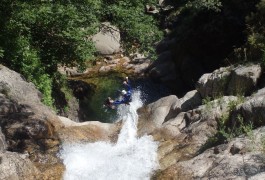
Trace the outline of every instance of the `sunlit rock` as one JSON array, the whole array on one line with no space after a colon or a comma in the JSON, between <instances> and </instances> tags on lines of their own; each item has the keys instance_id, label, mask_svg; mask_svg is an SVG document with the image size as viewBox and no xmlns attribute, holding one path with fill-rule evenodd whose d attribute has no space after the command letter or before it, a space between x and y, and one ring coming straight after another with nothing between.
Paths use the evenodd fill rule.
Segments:
<instances>
[{"instance_id":1,"label":"sunlit rock","mask_svg":"<svg viewBox=\"0 0 265 180\"><path fill-rule=\"evenodd\" d=\"M231 120L233 125L238 124L239 124L238 119L240 118L247 123L251 123L255 126L258 126L265 125L264 118L265 120L265 101L264 90L265 88L264 88L260 90L255 94L254 94L250 97L244 102L236 107L235 111L233 112Z\"/></svg>"},{"instance_id":2,"label":"sunlit rock","mask_svg":"<svg viewBox=\"0 0 265 180\"><path fill-rule=\"evenodd\" d=\"M40 178L40 172L33 164L25 155L21 155L17 153L11 152L7 152L1 153L0 151L0 179L6 180L8 179L13 180L23 179L27 179L31 180Z\"/></svg>"},{"instance_id":3,"label":"sunlit rock","mask_svg":"<svg viewBox=\"0 0 265 180\"><path fill-rule=\"evenodd\" d=\"M236 138L227 144L220 145L216 147L207 150L201 154L187 161L177 162L163 171L158 174L157 175L156 179L166 179L164 178L172 179L183 179L184 177L190 179L242 179L247 177L250 179L258 179L264 177L264 164L265 156L263 152L264 148L262 145L261 141L264 141L264 137L265 131L264 127L253 131L253 137L244 136ZM239 149L237 153L231 153L231 148L235 147L235 144L240 144Z\"/></svg>"},{"instance_id":4,"label":"sunlit rock","mask_svg":"<svg viewBox=\"0 0 265 180\"><path fill-rule=\"evenodd\" d=\"M225 93L227 86L228 85L231 72L231 67L223 67L221 68L216 70L212 73L208 73L201 76L201 77L197 83L197 89L200 93L202 97L202 98L211 97L217 97L223 95L225 95Z\"/></svg>"},{"instance_id":5,"label":"sunlit rock","mask_svg":"<svg viewBox=\"0 0 265 180\"><path fill-rule=\"evenodd\" d=\"M95 46L98 52L103 55L110 55L116 53L120 51L120 33L118 28L114 26L113 26L108 22L104 22L106 23L102 23L102 26L100 32L98 32L92 39L94 43L95 41Z\"/></svg>"},{"instance_id":6,"label":"sunlit rock","mask_svg":"<svg viewBox=\"0 0 265 180\"><path fill-rule=\"evenodd\" d=\"M197 89L200 93L203 98L210 97L216 97L224 95L249 95L257 85L257 82L261 75L261 69L260 65L255 65L251 64L253 65L232 67L233 66L227 67L223 67L214 71L213 73L208 73L203 75L199 80L197 84Z\"/></svg>"},{"instance_id":7,"label":"sunlit rock","mask_svg":"<svg viewBox=\"0 0 265 180\"><path fill-rule=\"evenodd\" d=\"M171 95L160 99L157 101L148 105L148 106L143 108L139 111L140 115L139 122L139 134L149 133L153 131L156 128L160 128L163 123L170 110L174 104L178 99L175 95Z\"/></svg>"},{"instance_id":8,"label":"sunlit rock","mask_svg":"<svg viewBox=\"0 0 265 180\"><path fill-rule=\"evenodd\" d=\"M117 140L117 137L121 127L121 122L119 123L103 123L96 121L89 121L80 123L76 122L64 117L59 117L61 122L63 123L65 127L58 132L59 138L60 138L62 142L86 142L107 141L113 141Z\"/></svg>"},{"instance_id":9,"label":"sunlit rock","mask_svg":"<svg viewBox=\"0 0 265 180\"><path fill-rule=\"evenodd\" d=\"M233 95L241 94L245 95L246 94L250 94L256 86L257 84L257 82L260 77L262 72L261 70L261 66L259 65L253 65L243 66L241 65L232 70L231 78L228 85L227 93Z\"/></svg>"},{"instance_id":10,"label":"sunlit rock","mask_svg":"<svg viewBox=\"0 0 265 180\"><path fill-rule=\"evenodd\" d=\"M177 162L187 160L192 158L197 155L208 141L212 137L217 133L218 122L222 117L225 114L229 112L229 102L234 101L238 98L230 95L230 97L225 97L209 102L209 104L202 105L195 109L190 110L186 112L180 113L177 117L170 120L164 123L160 128L156 128L151 134L152 134L155 140L160 142L160 145L158 149L158 153L160 165L160 169L164 170L173 165Z\"/></svg>"},{"instance_id":11,"label":"sunlit rock","mask_svg":"<svg viewBox=\"0 0 265 180\"><path fill-rule=\"evenodd\" d=\"M3 177L7 177L7 179L21 179L16 177L22 177L22 179L37 179L39 178L30 178L35 172L33 165L44 171L48 171L52 167L51 164L60 164L57 154L59 147L59 139L55 131L63 127L55 113L41 102L42 95L35 87L32 83L27 82L21 75L1 65L0 70L0 116L1 114L0 124L6 141L7 159L8 166L12 167L10 170L2 173ZM21 159L17 153L11 154L7 151L12 151L27 154L26 160ZM10 177L6 172L12 174Z\"/></svg>"}]
</instances>

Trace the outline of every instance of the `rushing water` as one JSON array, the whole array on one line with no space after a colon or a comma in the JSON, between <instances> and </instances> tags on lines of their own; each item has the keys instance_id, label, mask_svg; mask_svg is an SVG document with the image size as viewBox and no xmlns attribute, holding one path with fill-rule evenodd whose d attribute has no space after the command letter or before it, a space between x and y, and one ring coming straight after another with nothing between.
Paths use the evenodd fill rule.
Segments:
<instances>
[{"instance_id":1,"label":"rushing water","mask_svg":"<svg viewBox=\"0 0 265 180\"><path fill-rule=\"evenodd\" d=\"M119 135L117 143L113 144L108 142L101 142L82 144L64 144L61 151L61 157L66 168L64 176L64 180L141 180L150 179L151 174L158 166L156 157L156 153L158 145L150 136L137 137L137 128L138 115L136 111L138 108L142 106L142 102L140 98L140 91L135 91L133 94L133 100L130 106L120 106L118 109L119 118L124 120L123 126Z\"/></svg>"}]
</instances>

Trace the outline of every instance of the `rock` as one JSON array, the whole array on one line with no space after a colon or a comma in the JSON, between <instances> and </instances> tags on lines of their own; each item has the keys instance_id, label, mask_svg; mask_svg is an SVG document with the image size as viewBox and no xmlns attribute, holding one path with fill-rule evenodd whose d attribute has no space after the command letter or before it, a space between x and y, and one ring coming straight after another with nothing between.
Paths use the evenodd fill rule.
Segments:
<instances>
[{"instance_id":1,"label":"rock","mask_svg":"<svg viewBox=\"0 0 265 180\"><path fill-rule=\"evenodd\" d=\"M136 65L132 68L134 68L134 73L137 74L144 73L146 69L149 65L148 63L142 63L144 64Z\"/></svg>"},{"instance_id":2,"label":"rock","mask_svg":"<svg viewBox=\"0 0 265 180\"><path fill-rule=\"evenodd\" d=\"M97 51L102 55L110 55L116 53L120 51L120 34L119 29L114 26L113 26L108 22L104 22L106 23L102 23L102 26L100 32L93 36L92 39L95 44Z\"/></svg>"},{"instance_id":3,"label":"rock","mask_svg":"<svg viewBox=\"0 0 265 180\"><path fill-rule=\"evenodd\" d=\"M0 128L0 153L6 150L7 146L5 139L5 137L1 130L1 126Z\"/></svg>"},{"instance_id":4,"label":"rock","mask_svg":"<svg viewBox=\"0 0 265 180\"><path fill-rule=\"evenodd\" d=\"M107 62L109 63L107 64L118 64L120 61L120 59L115 59Z\"/></svg>"},{"instance_id":5,"label":"rock","mask_svg":"<svg viewBox=\"0 0 265 180\"><path fill-rule=\"evenodd\" d=\"M240 141L238 141L233 144L232 145L230 149L230 153L233 155L241 153L240 152L240 150L241 152L245 145L246 144L244 144Z\"/></svg>"},{"instance_id":6,"label":"rock","mask_svg":"<svg viewBox=\"0 0 265 180\"><path fill-rule=\"evenodd\" d=\"M150 59L146 58L145 55L138 53L133 54L131 55L132 57L131 63L136 64L140 64L146 62L150 62Z\"/></svg>"},{"instance_id":7,"label":"rock","mask_svg":"<svg viewBox=\"0 0 265 180\"><path fill-rule=\"evenodd\" d=\"M159 133L161 133L161 136L165 139L170 139L175 137L180 134L181 134L181 131L186 127L186 123L184 118L185 114L186 113L179 113L178 116L164 123L160 129L159 128ZM156 132L152 134L156 134L158 132Z\"/></svg>"},{"instance_id":8,"label":"rock","mask_svg":"<svg viewBox=\"0 0 265 180\"><path fill-rule=\"evenodd\" d=\"M110 71L111 69L111 67L109 66L102 66L99 70L100 73L104 73Z\"/></svg>"},{"instance_id":9,"label":"rock","mask_svg":"<svg viewBox=\"0 0 265 180\"><path fill-rule=\"evenodd\" d=\"M17 113L19 110L19 106L14 102L13 102L9 99L4 94L0 93L0 116L2 116L13 113Z\"/></svg>"},{"instance_id":10,"label":"rock","mask_svg":"<svg viewBox=\"0 0 265 180\"><path fill-rule=\"evenodd\" d=\"M181 112L183 112L196 108L200 105L202 104L202 100L200 95L198 91L196 90L192 90L194 91L187 92L184 96L174 103L173 107L168 114L165 121L170 120L168 119L174 118Z\"/></svg>"},{"instance_id":11,"label":"rock","mask_svg":"<svg viewBox=\"0 0 265 180\"><path fill-rule=\"evenodd\" d=\"M172 59L172 54L170 51L166 51L166 52L161 53L156 61L153 62L146 70L148 74L150 74L151 77L157 80L159 79L164 81L163 82L176 79L175 70L175 65Z\"/></svg>"},{"instance_id":12,"label":"rock","mask_svg":"<svg viewBox=\"0 0 265 180\"><path fill-rule=\"evenodd\" d=\"M70 107L66 110L68 111L64 110L64 112L59 114L59 115L66 117L74 121L80 122L78 121L84 121L84 115L87 110L86 107L82 107L80 106L78 101L82 101L86 99L88 97L92 96L94 93L96 86L92 84L88 84L80 80L69 80L68 83L69 86L72 90L75 98L71 98L68 102L67 107ZM62 102L65 97L64 93L63 96L64 97L59 98ZM67 104L62 104L61 107L62 110L66 105ZM57 107L60 105L59 102L57 103Z\"/></svg>"},{"instance_id":13,"label":"rock","mask_svg":"<svg viewBox=\"0 0 265 180\"><path fill-rule=\"evenodd\" d=\"M180 67L180 74L182 78L183 81L187 87L194 88L194 84L198 81L202 74L205 72L202 65L199 60L193 57L185 57L187 58L183 58Z\"/></svg>"},{"instance_id":14,"label":"rock","mask_svg":"<svg viewBox=\"0 0 265 180\"><path fill-rule=\"evenodd\" d=\"M175 37L174 39L165 38L156 45L156 50L157 54L161 54L161 53L166 51L170 49L172 49L176 42L176 41Z\"/></svg>"},{"instance_id":15,"label":"rock","mask_svg":"<svg viewBox=\"0 0 265 180\"><path fill-rule=\"evenodd\" d=\"M70 67L72 68L68 67L64 67L66 66L62 67L61 66L59 67L58 68L58 72L60 72L62 74L69 76L77 76L81 74L76 67Z\"/></svg>"},{"instance_id":16,"label":"rock","mask_svg":"<svg viewBox=\"0 0 265 180\"><path fill-rule=\"evenodd\" d=\"M39 179L35 173L36 167L32 167L31 163L38 164L38 168L47 170L57 163L61 168L59 159L57 156L59 149L59 142L57 132L63 125L55 113L41 102L42 95L35 87L32 83L28 83L21 75L1 65L0 72L0 122L1 130L5 137L6 145L4 148L6 151L2 157L6 158L4 163L0 164L0 179L4 178L11 179ZM20 155L15 153L10 155L8 151L18 152L27 154L30 161L21 159ZM58 173L58 179L61 179L62 173ZM10 168L10 170L5 170L6 166ZM2 168L7 172L2 172ZM51 176L46 179L52 178Z\"/></svg>"},{"instance_id":17,"label":"rock","mask_svg":"<svg viewBox=\"0 0 265 180\"><path fill-rule=\"evenodd\" d=\"M252 180L260 180L258 179L262 180L260 179L265 179L265 172L260 172L262 173L259 173L247 179Z\"/></svg>"},{"instance_id":18,"label":"rock","mask_svg":"<svg viewBox=\"0 0 265 180\"><path fill-rule=\"evenodd\" d=\"M219 69L214 71L213 73L205 74L198 81L196 86L202 97L202 98L211 97L216 97L224 95L242 95L249 94L253 91L257 84L257 81L261 75L261 69L260 65L249 65L247 66L239 66L234 68L233 66L223 68L223 67Z\"/></svg>"},{"instance_id":19,"label":"rock","mask_svg":"<svg viewBox=\"0 0 265 180\"><path fill-rule=\"evenodd\" d=\"M237 100L237 97L232 96L228 96L211 102L208 104L202 105L195 109L190 110L186 112L179 113L177 117L173 118L168 121L163 123L162 126L151 131L151 133L156 141L160 142L160 145L158 149L158 154L160 165L160 169L164 170L168 168L174 164L178 162L187 160L195 157L198 153L202 151L204 146L208 143L209 138L213 137L217 133L218 123L221 119L224 114L229 113L229 102Z\"/></svg>"},{"instance_id":20,"label":"rock","mask_svg":"<svg viewBox=\"0 0 265 180\"><path fill-rule=\"evenodd\" d=\"M181 103L181 110L183 111L187 111L195 108L200 105L201 105L202 101L202 99L198 91L196 90L192 90L194 91L190 91L185 94L183 98L180 99Z\"/></svg>"},{"instance_id":21,"label":"rock","mask_svg":"<svg viewBox=\"0 0 265 180\"><path fill-rule=\"evenodd\" d=\"M138 126L138 130L139 134L149 133L156 128L160 128L163 123L165 119L173 105L178 99L175 95L170 95L172 96L169 96L162 98L155 102L150 104L146 107L141 110L138 111L142 112L140 114Z\"/></svg>"},{"instance_id":22,"label":"rock","mask_svg":"<svg viewBox=\"0 0 265 180\"><path fill-rule=\"evenodd\" d=\"M201 99L199 94L195 89L194 91L188 92L183 98L179 99L175 96L173 95L162 98L159 100L149 105L141 110L139 124L138 129L139 127L139 134L150 133L155 129L159 129L163 123L167 121L171 121L174 122L168 126L170 126L175 123L175 118L179 118L177 116L180 112L187 111L198 106L200 103L201 105Z\"/></svg>"},{"instance_id":23,"label":"rock","mask_svg":"<svg viewBox=\"0 0 265 180\"><path fill-rule=\"evenodd\" d=\"M159 0L158 4L160 5L163 11L167 11L172 9L175 7L171 5L172 3L172 1L168 0Z\"/></svg>"},{"instance_id":24,"label":"rock","mask_svg":"<svg viewBox=\"0 0 265 180\"><path fill-rule=\"evenodd\" d=\"M209 73L202 75L196 85L196 88L203 98L210 97L216 97L222 95L224 95L228 84L231 72L232 67L223 67L219 69L214 71L213 73Z\"/></svg>"},{"instance_id":25,"label":"rock","mask_svg":"<svg viewBox=\"0 0 265 180\"><path fill-rule=\"evenodd\" d=\"M103 123L96 121L89 121L81 123L75 122L67 118L63 117L59 117L61 122L64 124L65 128L61 129L58 133L60 140L65 143L70 142L88 142L105 141L109 141L114 142L117 138L121 127L121 123L110 124L108 123Z\"/></svg>"},{"instance_id":26,"label":"rock","mask_svg":"<svg viewBox=\"0 0 265 180\"><path fill-rule=\"evenodd\" d=\"M123 63L129 63L131 60L130 61L129 57L124 57L121 59Z\"/></svg>"},{"instance_id":27,"label":"rock","mask_svg":"<svg viewBox=\"0 0 265 180\"><path fill-rule=\"evenodd\" d=\"M155 14L159 13L159 9L158 11L157 8L155 6L151 5L146 5L146 12L151 14Z\"/></svg>"},{"instance_id":28,"label":"rock","mask_svg":"<svg viewBox=\"0 0 265 180\"><path fill-rule=\"evenodd\" d=\"M13 180L26 179L32 180L41 178L40 173L38 170L30 160L22 155L19 155L18 153L10 152L0 153L0 179L8 179Z\"/></svg>"},{"instance_id":29,"label":"rock","mask_svg":"<svg viewBox=\"0 0 265 180\"><path fill-rule=\"evenodd\" d=\"M234 123L238 122L238 117L242 117L244 121L244 122L248 123L252 122L254 126L260 126L265 124L265 122L263 121L265 118L265 97L263 93L261 92L263 92L265 88L259 91L250 98L243 103L237 106L235 111L233 112L231 120L232 120L232 124L236 124Z\"/></svg>"},{"instance_id":30,"label":"rock","mask_svg":"<svg viewBox=\"0 0 265 180\"><path fill-rule=\"evenodd\" d=\"M105 59L109 61L112 60L114 60L114 56L110 56L112 55L108 56L105 56Z\"/></svg>"},{"instance_id":31,"label":"rock","mask_svg":"<svg viewBox=\"0 0 265 180\"><path fill-rule=\"evenodd\" d=\"M264 153L260 150L260 138L264 136L265 132L265 127L253 131L253 135L254 139L249 139L249 137L245 136L233 139L228 145L220 145L214 148L207 150L201 154L192 158L189 160L178 162L157 174L156 179L181 179L185 178L192 179L252 179L258 179L264 177L264 163L265 157ZM239 149L244 149L247 151L241 151L241 153L231 153L231 147L235 147L235 146ZM215 153L215 149L219 149L217 154ZM247 149L252 149L251 151Z\"/></svg>"},{"instance_id":32,"label":"rock","mask_svg":"<svg viewBox=\"0 0 265 180\"><path fill-rule=\"evenodd\" d=\"M246 94L250 94L256 86L258 80L261 75L261 66L259 65L253 65L243 66L241 65L232 70L231 77L231 78L228 85L227 93L230 95L236 95L240 94L244 95Z\"/></svg>"},{"instance_id":33,"label":"rock","mask_svg":"<svg viewBox=\"0 0 265 180\"><path fill-rule=\"evenodd\" d=\"M60 121L56 121L57 117L53 111L46 106L42 104L41 100L42 96L42 94L37 90L33 84L28 82L19 74L3 66L0 69L0 92L5 95L13 102L19 102L19 107L21 108L21 112L31 114L33 118L40 119L45 121L47 120L52 122L55 124L53 124L55 128L61 128L60 124L56 124Z\"/></svg>"}]
</instances>

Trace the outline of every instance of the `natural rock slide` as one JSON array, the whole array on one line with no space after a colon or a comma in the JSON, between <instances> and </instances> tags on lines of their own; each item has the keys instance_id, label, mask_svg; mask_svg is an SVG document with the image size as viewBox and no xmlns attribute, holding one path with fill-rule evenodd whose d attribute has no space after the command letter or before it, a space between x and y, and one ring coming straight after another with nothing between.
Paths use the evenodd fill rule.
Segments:
<instances>
[{"instance_id":1,"label":"natural rock slide","mask_svg":"<svg viewBox=\"0 0 265 180\"><path fill-rule=\"evenodd\" d=\"M59 117L51 110L41 103L41 96L32 83L26 82L21 75L3 66L0 66L0 123L1 127L0 136L0 179L59 179L63 178L68 179L83 174L80 178L97 177L116 177L125 178L129 176L133 179L238 179L265 179L264 161L265 162L264 148L265 131L264 127L265 111L265 91L259 83L262 77L262 68L258 65L241 66L221 68L211 73L203 75L199 80L195 90L188 92L181 99L174 95L164 97L155 102L141 107L137 103L140 98L135 98L133 109L121 109L119 121L111 124L96 122L87 122L79 123L63 117ZM252 123L247 133L220 143L211 140L220 132L220 122L224 121L232 127L238 127ZM81 163L74 162L74 158L79 158ZM117 172L126 172L121 175ZM138 123L133 122L138 118ZM108 176L110 172L114 176ZM106 166L101 166L104 162Z\"/></svg>"}]
</instances>

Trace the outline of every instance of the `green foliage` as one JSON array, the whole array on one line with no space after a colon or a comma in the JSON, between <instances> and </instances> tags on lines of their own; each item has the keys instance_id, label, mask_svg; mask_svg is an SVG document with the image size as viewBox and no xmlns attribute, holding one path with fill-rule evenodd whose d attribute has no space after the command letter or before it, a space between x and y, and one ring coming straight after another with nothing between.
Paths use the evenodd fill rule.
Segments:
<instances>
[{"instance_id":1,"label":"green foliage","mask_svg":"<svg viewBox=\"0 0 265 180\"><path fill-rule=\"evenodd\" d=\"M202 104L205 105L209 104L211 102L212 98L208 96L203 99L202 100Z\"/></svg>"},{"instance_id":2,"label":"green foliage","mask_svg":"<svg viewBox=\"0 0 265 180\"><path fill-rule=\"evenodd\" d=\"M234 138L240 135L245 134L246 134L249 139L250 139L253 144L254 140L254 135L253 128L254 130L253 124L252 122L246 123L244 123L243 117L239 115L237 118L237 121L232 128L228 127L227 123L229 119L229 113L222 115L219 121L218 131L215 135L215 136L209 138L202 148L200 149L200 153L207 149L215 146L221 144L226 141L230 141ZM263 140L261 140L262 145L264 148L265 150L265 144Z\"/></svg>"},{"instance_id":3,"label":"green foliage","mask_svg":"<svg viewBox=\"0 0 265 180\"><path fill-rule=\"evenodd\" d=\"M56 73L58 65L76 66L83 67L86 61L92 59L95 51L94 44L85 37L95 34L98 23L98 17L101 6L101 1L58 1L18 1L4 0L0 7L1 20L0 21L3 26L0 31L0 56L2 62L9 67L23 74L27 79L35 84L44 95L43 102L52 107L53 101L51 94L54 74Z\"/></svg>"},{"instance_id":4,"label":"green foliage","mask_svg":"<svg viewBox=\"0 0 265 180\"><path fill-rule=\"evenodd\" d=\"M195 0L191 1L188 1L186 5L186 6L190 8L205 9L217 11L220 11L220 9L222 6L222 4L220 0Z\"/></svg>"},{"instance_id":5,"label":"green foliage","mask_svg":"<svg viewBox=\"0 0 265 180\"><path fill-rule=\"evenodd\" d=\"M153 44L161 39L163 34L158 28L158 23L156 19L151 15L145 14L145 4L154 4L157 2L153 0L139 0L135 1L127 0L118 0L113 2L108 6L104 9L106 16L110 20L119 27L121 31L121 35L124 42L125 47L129 48L129 49L133 50L133 48L138 47L144 52L149 54L154 52Z\"/></svg>"},{"instance_id":6,"label":"green foliage","mask_svg":"<svg viewBox=\"0 0 265 180\"><path fill-rule=\"evenodd\" d=\"M4 54L4 50L3 49L2 50L0 46L0 58L3 58Z\"/></svg>"},{"instance_id":7,"label":"green foliage","mask_svg":"<svg viewBox=\"0 0 265 180\"><path fill-rule=\"evenodd\" d=\"M28 80L33 82L44 95L44 102L51 106L53 102L51 95L52 87L56 80L56 73L58 65L75 66L82 70L85 69L86 61L94 59L95 50L94 43L89 38L96 33L101 21L109 21L117 25L121 30L122 37L127 47L132 43L139 48L141 47L146 52L153 52L152 44L161 39L162 35L157 26L157 22L153 16L145 14L145 4L149 3L153 4L157 2L153 0L139 0L135 1L125 0L115 0L111 1L99 0L72 0L74 1L64 0L53 1L45 0L26 1L16 0L2 0L0 6L0 22L1 26L0 33L0 59L3 64L23 74ZM62 91L67 91L63 88Z\"/></svg>"},{"instance_id":8,"label":"green foliage","mask_svg":"<svg viewBox=\"0 0 265 180\"><path fill-rule=\"evenodd\" d=\"M265 0L261 0L256 6L256 9L257 7L255 14L254 12L246 18L247 23L248 43L248 47L249 51L248 55L250 56L251 60L256 61L260 61L264 66L264 62L265 42Z\"/></svg>"},{"instance_id":9,"label":"green foliage","mask_svg":"<svg viewBox=\"0 0 265 180\"><path fill-rule=\"evenodd\" d=\"M207 111L211 110L212 106L213 108L214 103L211 97L208 96L203 99L202 100L202 104L205 105L205 110Z\"/></svg>"},{"instance_id":10,"label":"green foliage","mask_svg":"<svg viewBox=\"0 0 265 180\"><path fill-rule=\"evenodd\" d=\"M219 129L218 133L219 133L227 140L231 140L233 138L238 136L242 134L247 134L252 140L253 136L253 128L254 130L253 124L252 122L246 123L244 123L243 117L240 115L238 115L236 119L238 121L234 123L232 127L228 127L226 123L227 119L220 122Z\"/></svg>"}]
</instances>

